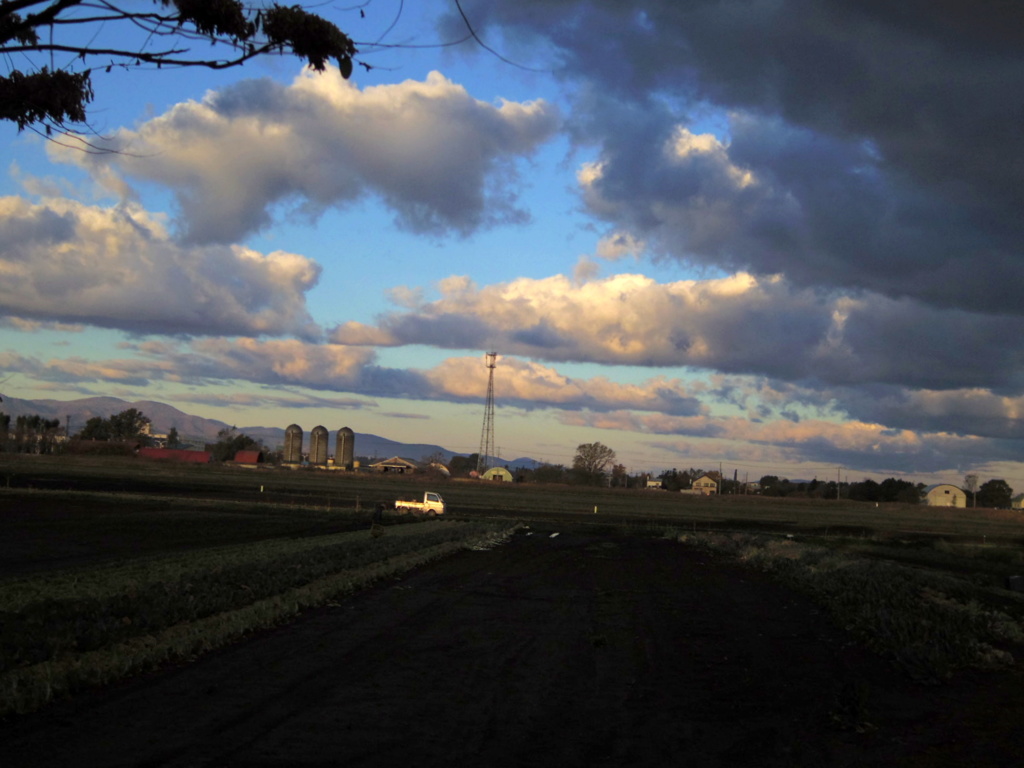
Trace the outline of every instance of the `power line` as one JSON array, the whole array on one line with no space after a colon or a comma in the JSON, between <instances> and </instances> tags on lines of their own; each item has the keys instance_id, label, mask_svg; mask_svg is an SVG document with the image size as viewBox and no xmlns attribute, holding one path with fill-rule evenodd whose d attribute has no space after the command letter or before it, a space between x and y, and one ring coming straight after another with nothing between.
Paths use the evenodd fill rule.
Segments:
<instances>
[{"instance_id":1,"label":"power line","mask_svg":"<svg viewBox=\"0 0 1024 768\"><path fill-rule=\"evenodd\" d=\"M487 392L481 438L477 464L477 472L481 473L489 467L491 457L495 456L494 437L494 371L496 367L497 352L490 352L486 354L485 363L489 371Z\"/></svg>"}]
</instances>

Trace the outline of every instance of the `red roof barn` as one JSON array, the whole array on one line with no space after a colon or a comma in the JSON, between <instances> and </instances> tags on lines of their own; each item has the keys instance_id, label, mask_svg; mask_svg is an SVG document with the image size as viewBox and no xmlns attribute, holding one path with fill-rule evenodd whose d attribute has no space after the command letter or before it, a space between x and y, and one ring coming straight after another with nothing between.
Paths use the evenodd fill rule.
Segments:
<instances>
[{"instance_id":1,"label":"red roof barn","mask_svg":"<svg viewBox=\"0 0 1024 768\"><path fill-rule=\"evenodd\" d=\"M236 453L233 460L233 464L250 465L255 465L264 463L264 457L262 451L256 450L243 450Z\"/></svg>"}]
</instances>

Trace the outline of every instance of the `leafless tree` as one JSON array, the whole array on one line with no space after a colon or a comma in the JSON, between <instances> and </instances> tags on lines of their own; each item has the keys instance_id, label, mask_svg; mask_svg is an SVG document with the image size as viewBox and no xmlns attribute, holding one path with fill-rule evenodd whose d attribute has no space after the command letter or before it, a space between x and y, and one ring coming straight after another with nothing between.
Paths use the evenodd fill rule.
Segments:
<instances>
[{"instance_id":1,"label":"leafless tree","mask_svg":"<svg viewBox=\"0 0 1024 768\"><path fill-rule=\"evenodd\" d=\"M970 491L972 495L972 507L976 507L976 502L978 483L978 474L967 474L964 479L966 489Z\"/></svg>"},{"instance_id":2,"label":"leafless tree","mask_svg":"<svg viewBox=\"0 0 1024 768\"><path fill-rule=\"evenodd\" d=\"M614 450L599 442L579 444L573 462L573 471L582 482L597 484L603 480L606 467L615 460L616 456Z\"/></svg>"},{"instance_id":3,"label":"leafless tree","mask_svg":"<svg viewBox=\"0 0 1024 768\"><path fill-rule=\"evenodd\" d=\"M97 72L109 72L114 68L130 69L177 67L224 69L238 66L255 57L271 54L291 54L306 60L314 70L323 71L332 60L346 79L351 75L357 52L355 42L331 22L296 5L267 4L261 7L248 6L237 0L149 0L143 3L126 0L0 0L0 60L9 65L7 75L0 75L0 118L51 135L55 131L67 134L69 124L87 124L87 106L93 99L92 75Z\"/></svg>"}]
</instances>

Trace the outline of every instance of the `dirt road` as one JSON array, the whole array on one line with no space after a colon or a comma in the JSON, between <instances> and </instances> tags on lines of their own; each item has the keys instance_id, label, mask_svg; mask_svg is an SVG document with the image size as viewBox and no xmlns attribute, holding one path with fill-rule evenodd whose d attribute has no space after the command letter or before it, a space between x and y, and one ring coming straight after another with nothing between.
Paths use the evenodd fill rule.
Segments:
<instances>
[{"instance_id":1,"label":"dirt road","mask_svg":"<svg viewBox=\"0 0 1024 768\"><path fill-rule=\"evenodd\" d=\"M810 603L763 577L669 541L535 532L493 550L466 552L375 588L183 667L59 703L42 713L0 723L1 763L8 768L150 766L544 766L1007 765L1023 753L1015 730L1021 702L1019 681L974 676L942 689L916 686L856 647Z\"/></svg>"}]
</instances>

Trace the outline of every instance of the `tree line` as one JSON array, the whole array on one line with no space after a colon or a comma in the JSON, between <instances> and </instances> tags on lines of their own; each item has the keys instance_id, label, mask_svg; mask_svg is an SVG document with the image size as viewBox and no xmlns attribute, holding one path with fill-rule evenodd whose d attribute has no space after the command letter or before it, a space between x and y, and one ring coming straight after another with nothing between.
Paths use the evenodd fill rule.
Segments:
<instances>
[{"instance_id":1,"label":"tree line","mask_svg":"<svg viewBox=\"0 0 1024 768\"><path fill-rule=\"evenodd\" d=\"M107 417L90 417L80 430L68 439L59 419L50 419L37 415L24 415L16 417L12 423L11 415L0 413L0 451L22 453L50 454L62 452L73 440L108 444L111 449L124 449L125 445L151 446L155 441L150 433L152 420L138 409L131 408ZM217 441L203 445L214 461L229 461L240 451L253 450L267 451L260 442L231 428L224 428L218 432ZM168 432L165 443L167 448L176 449L185 446L176 428L172 427Z\"/></svg>"},{"instance_id":2,"label":"tree line","mask_svg":"<svg viewBox=\"0 0 1024 768\"><path fill-rule=\"evenodd\" d=\"M615 462L616 452L600 443L579 444L572 466L546 463L530 468L521 468L512 473L516 482L547 484L590 485L629 489L644 489L650 487L650 480L657 480L663 490L671 492L690 490L696 480L706 475L715 480L720 494L753 494L771 497L846 499L863 502L917 504L921 502L926 485L892 477L879 482L871 479L851 483L813 479L809 481L794 481L774 475L764 475L755 484L728 478L718 471L699 468L665 470L657 475L645 472L630 474L625 466ZM975 488L968 475L964 490L973 506L992 508L1010 508L1014 491L1004 479L992 479ZM453 476L470 476L476 467L477 455L452 457L450 468Z\"/></svg>"},{"instance_id":3,"label":"tree line","mask_svg":"<svg viewBox=\"0 0 1024 768\"><path fill-rule=\"evenodd\" d=\"M51 453L62 432L59 419L47 419L38 415L25 415L17 416L12 427L11 415L0 413L0 451L21 453Z\"/></svg>"},{"instance_id":4,"label":"tree line","mask_svg":"<svg viewBox=\"0 0 1024 768\"><path fill-rule=\"evenodd\" d=\"M796 482L774 475L764 475L755 485L722 476L720 472L697 468L665 470L656 476L645 472L630 474L624 465L616 462L616 451L599 442L578 445L572 465L543 463L531 468L521 468L512 473L516 483L559 484L635 489L647 489L650 480L657 479L664 491L675 492L692 489L693 482L707 474L718 483L718 492L725 495L751 493L772 497L833 499L842 498L863 502L919 504L926 485L890 477L880 482L868 478L855 483L813 480ZM0 450L10 452L57 453L64 443L60 421L36 415L15 417L13 427L11 416L0 412ZM73 439L114 443L137 442L141 445L151 445L151 419L139 410L132 408L110 416L89 418ZM230 461L239 451L260 450L272 464L276 456L258 441L231 428L219 430L216 442L204 445L214 461ZM976 476L970 474L965 480L967 493L972 505L989 508L1010 508L1014 491L1004 479L992 479L976 487ZM450 474L456 477L468 477L476 473L478 453L466 456L455 456L447 463ZM172 427L166 438L167 448L178 448L183 445L176 429ZM424 458L425 464L443 464L443 456L437 455Z\"/></svg>"},{"instance_id":5,"label":"tree line","mask_svg":"<svg viewBox=\"0 0 1024 768\"><path fill-rule=\"evenodd\" d=\"M811 498L846 498L851 500L880 503L895 502L909 504L920 503L927 485L890 477L880 482L870 479L854 483L816 480L797 483L769 475L761 478L758 491L763 495L784 497L789 496ZM972 505L990 508L1010 508L1014 491L1004 479L992 479L973 490L969 482L964 489Z\"/></svg>"},{"instance_id":6,"label":"tree line","mask_svg":"<svg viewBox=\"0 0 1024 768\"><path fill-rule=\"evenodd\" d=\"M609 474L614 485L616 479L625 469L619 465L614 465L616 455L614 450L599 442L579 444L571 468L561 464L541 463L532 468L520 468L512 472L515 482L581 485L594 486L608 485ZM476 473L479 454L473 453L467 456L453 456L448 463L447 467L451 475L457 477L471 477ZM424 458L424 464L444 464L443 457L437 454Z\"/></svg>"}]
</instances>

